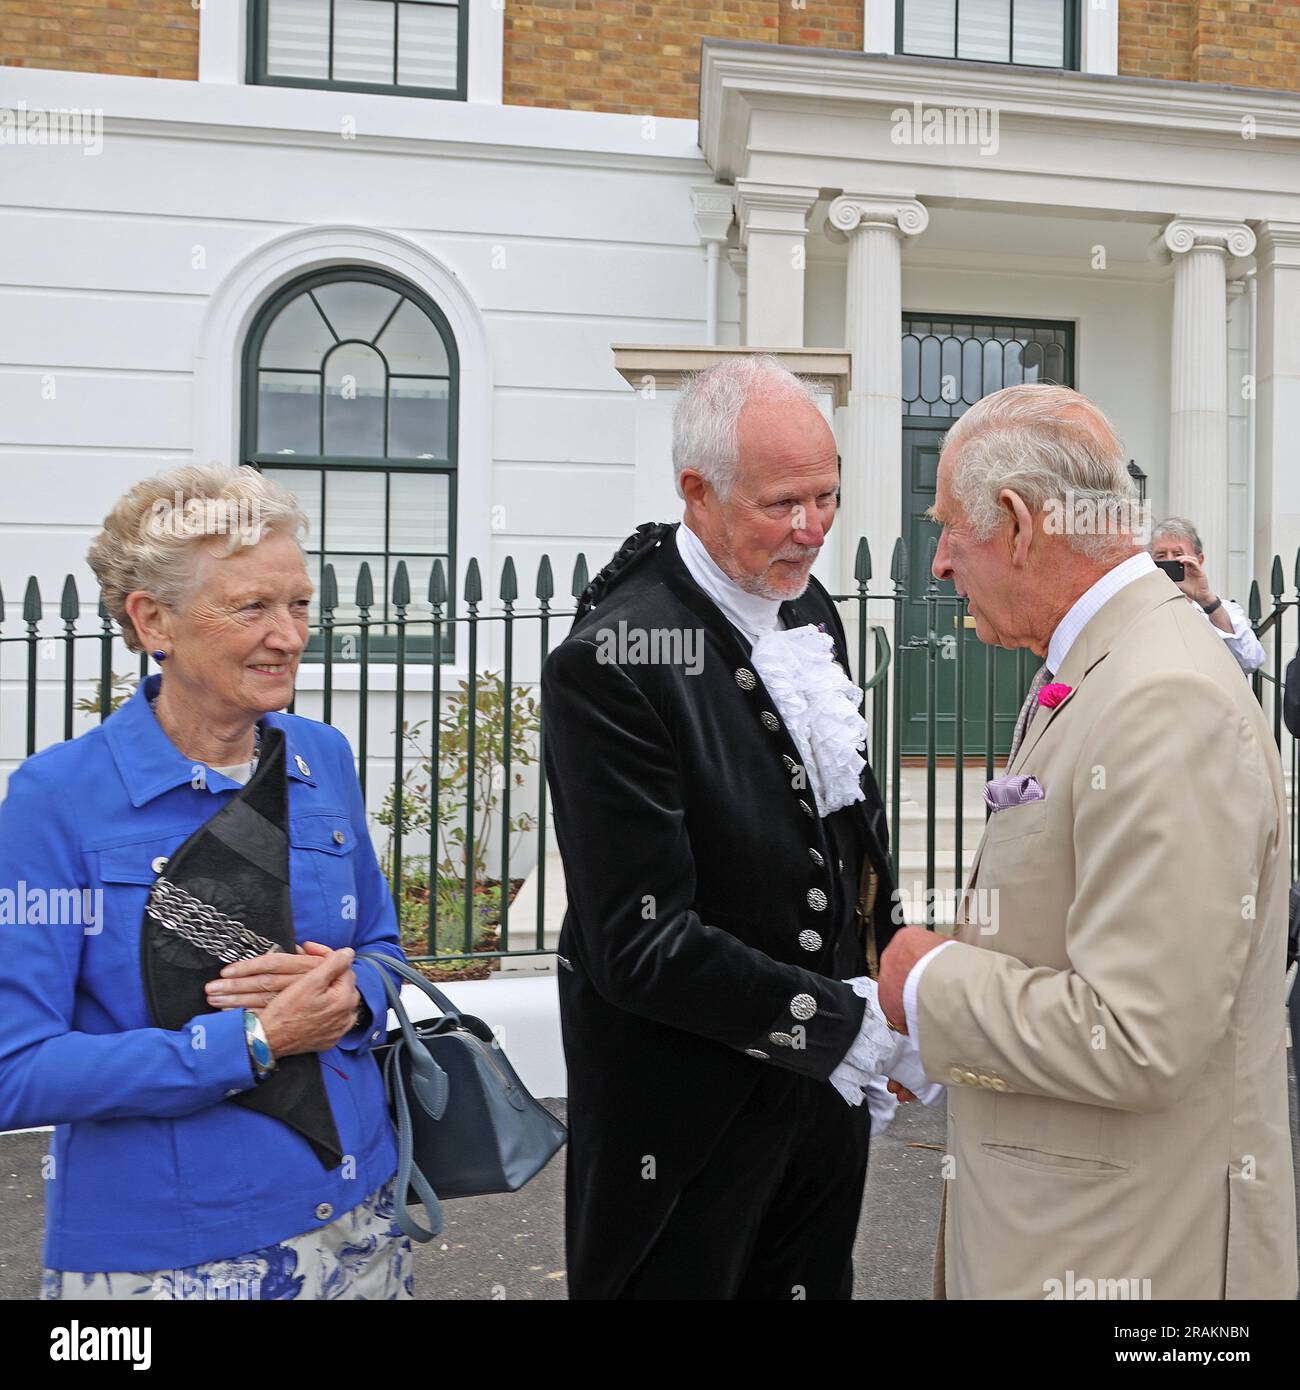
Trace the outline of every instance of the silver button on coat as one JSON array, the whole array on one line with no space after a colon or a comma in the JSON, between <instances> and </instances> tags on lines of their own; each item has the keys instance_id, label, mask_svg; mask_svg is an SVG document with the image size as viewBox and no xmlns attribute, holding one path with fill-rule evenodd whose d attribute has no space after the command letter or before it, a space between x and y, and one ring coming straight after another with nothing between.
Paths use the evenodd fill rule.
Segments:
<instances>
[{"instance_id":1,"label":"silver button on coat","mask_svg":"<svg viewBox=\"0 0 1300 1390\"><path fill-rule=\"evenodd\" d=\"M798 944L806 951L815 952L821 950L824 940L816 930L807 929L798 934Z\"/></svg>"},{"instance_id":2,"label":"silver button on coat","mask_svg":"<svg viewBox=\"0 0 1300 1390\"><path fill-rule=\"evenodd\" d=\"M747 668L741 667L734 672L734 679L740 688L747 691L754 690L756 683L756 678L753 672Z\"/></svg>"},{"instance_id":3,"label":"silver button on coat","mask_svg":"<svg viewBox=\"0 0 1300 1390\"><path fill-rule=\"evenodd\" d=\"M789 1008L792 1016L801 1021L810 1020L817 1012L817 1005L813 996L805 993L796 994L791 1000Z\"/></svg>"},{"instance_id":4,"label":"silver button on coat","mask_svg":"<svg viewBox=\"0 0 1300 1390\"><path fill-rule=\"evenodd\" d=\"M776 715L769 711L762 711L760 714L760 720L763 725L768 731L773 732L778 731L780 727L780 722Z\"/></svg>"},{"instance_id":5,"label":"silver button on coat","mask_svg":"<svg viewBox=\"0 0 1300 1390\"><path fill-rule=\"evenodd\" d=\"M315 1216L317 1220L324 1221L329 1220L333 1215L333 1208L331 1204L326 1202L320 1202L315 1209Z\"/></svg>"},{"instance_id":6,"label":"silver button on coat","mask_svg":"<svg viewBox=\"0 0 1300 1390\"><path fill-rule=\"evenodd\" d=\"M826 894L818 888L811 888L806 895L808 904L816 911L822 911L826 908L828 901Z\"/></svg>"}]
</instances>

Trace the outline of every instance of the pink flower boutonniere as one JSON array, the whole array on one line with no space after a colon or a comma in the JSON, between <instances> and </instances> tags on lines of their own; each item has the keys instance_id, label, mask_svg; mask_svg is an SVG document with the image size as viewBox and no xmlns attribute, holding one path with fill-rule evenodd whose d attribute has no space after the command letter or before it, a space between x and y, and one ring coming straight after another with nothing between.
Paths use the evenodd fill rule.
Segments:
<instances>
[{"instance_id":1,"label":"pink flower boutonniere","mask_svg":"<svg viewBox=\"0 0 1300 1390\"><path fill-rule=\"evenodd\" d=\"M1061 683L1052 682L1044 684L1038 695L1038 704L1049 709L1054 708L1063 702L1071 693L1073 688Z\"/></svg>"}]
</instances>

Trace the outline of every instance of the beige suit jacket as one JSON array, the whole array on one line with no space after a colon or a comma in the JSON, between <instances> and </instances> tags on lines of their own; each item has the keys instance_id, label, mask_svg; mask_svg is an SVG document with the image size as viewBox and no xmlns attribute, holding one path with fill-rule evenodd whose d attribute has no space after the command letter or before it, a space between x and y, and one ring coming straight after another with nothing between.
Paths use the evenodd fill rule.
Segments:
<instances>
[{"instance_id":1,"label":"beige suit jacket","mask_svg":"<svg viewBox=\"0 0 1300 1390\"><path fill-rule=\"evenodd\" d=\"M988 821L958 918L957 940L926 966L916 999L919 1043L927 1075L949 1084L949 1148L935 1281L935 1296L955 1298L1151 1297L1156 1299L1295 1298L1297 1290L1295 1192L1289 1134L1283 993L1289 845L1279 755L1248 683L1221 641L1163 573L1130 582L1089 620L1053 679L1073 689L1056 709L1037 708L1011 771L1036 776L1046 798L998 811Z\"/></svg>"}]
</instances>

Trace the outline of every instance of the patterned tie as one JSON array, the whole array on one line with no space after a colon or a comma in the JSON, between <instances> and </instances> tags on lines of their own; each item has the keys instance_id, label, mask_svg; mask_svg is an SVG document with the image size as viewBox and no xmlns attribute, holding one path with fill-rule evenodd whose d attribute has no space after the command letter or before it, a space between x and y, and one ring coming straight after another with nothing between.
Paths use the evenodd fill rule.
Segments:
<instances>
[{"instance_id":1,"label":"patterned tie","mask_svg":"<svg viewBox=\"0 0 1300 1390\"><path fill-rule=\"evenodd\" d=\"M1013 762L1025 736L1036 706L1038 694L1053 674L1044 663L1035 674L1018 715L1014 730L1008 761L1008 768Z\"/></svg>"}]
</instances>

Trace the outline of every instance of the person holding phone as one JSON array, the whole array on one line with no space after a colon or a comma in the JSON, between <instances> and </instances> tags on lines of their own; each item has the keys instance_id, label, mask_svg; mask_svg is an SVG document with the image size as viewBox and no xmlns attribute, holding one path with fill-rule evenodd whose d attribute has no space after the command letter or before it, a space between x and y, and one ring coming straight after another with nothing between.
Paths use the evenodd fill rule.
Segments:
<instances>
[{"instance_id":1,"label":"person holding phone","mask_svg":"<svg viewBox=\"0 0 1300 1390\"><path fill-rule=\"evenodd\" d=\"M1201 540L1192 523L1184 518L1170 517L1160 524L1153 533L1149 551L1157 566L1165 571L1190 601L1197 604L1212 626L1218 630L1228 648L1244 672L1249 675L1266 663L1266 654L1242 608L1232 600L1219 598L1212 590L1204 571L1205 559Z\"/></svg>"}]
</instances>

